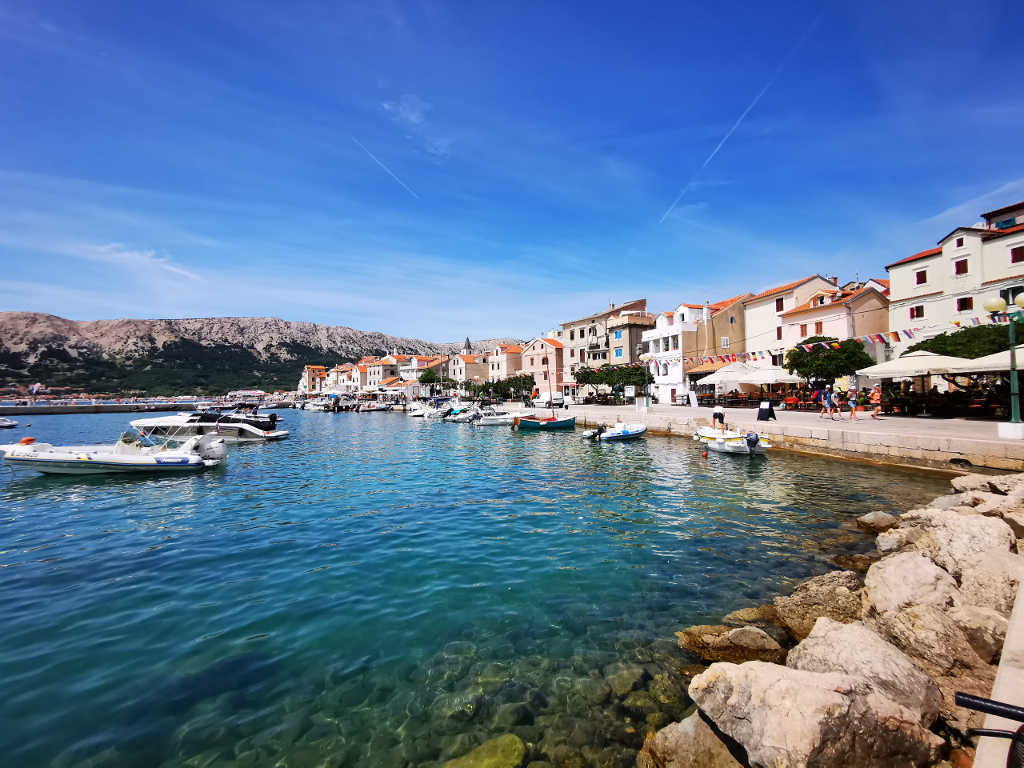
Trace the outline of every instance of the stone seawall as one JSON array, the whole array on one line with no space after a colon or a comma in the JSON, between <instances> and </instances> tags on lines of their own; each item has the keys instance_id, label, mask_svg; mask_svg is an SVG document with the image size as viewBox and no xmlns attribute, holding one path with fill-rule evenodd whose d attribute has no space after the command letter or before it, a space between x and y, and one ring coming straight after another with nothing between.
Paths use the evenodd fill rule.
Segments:
<instances>
[{"instance_id":1,"label":"stone seawall","mask_svg":"<svg viewBox=\"0 0 1024 768\"><path fill-rule=\"evenodd\" d=\"M957 705L956 691L996 698L1017 706L1024 704L1024 689L1020 687L1024 630L1020 595L1024 587L1024 475L969 475L953 478L954 493L936 498L923 507L895 516L879 510L857 519L860 526L876 533L876 551L849 564L852 570L830 572L805 581L770 605L741 609L723 617L721 624L690 627L677 633L678 644L711 665L689 680L688 692L698 709L683 720L648 735L637 768L737 768L741 765L870 768L889 766L968 766L974 759L975 740L967 732L982 725L983 716ZM999 740L978 749L976 766L988 768L1004 761L1008 742Z\"/></svg>"},{"instance_id":2,"label":"stone seawall","mask_svg":"<svg viewBox=\"0 0 1024 768\"><path fill-rule=\"evenodd\" d=\"M925 419L889 418L873 423L865 413L856 424L840 421L818 420L814 414L779 411L777 421L757 421L755 409L731 409L727 411L727 423L742 431L755 430L769 436L777 448L842 458L959 472L975 467L997 470L1024 471L1024 442L1001 440L985 436L990 432L994 435L995 425L990 422L956 423ZM652 435L691 437L699 427L711 425L710 410L662 406L640 411L633 406L571 406L569 412L577 417L577 425L584 426L613 423L618 418L626 422L644 422Z\"/></svg>"}]
</instances>

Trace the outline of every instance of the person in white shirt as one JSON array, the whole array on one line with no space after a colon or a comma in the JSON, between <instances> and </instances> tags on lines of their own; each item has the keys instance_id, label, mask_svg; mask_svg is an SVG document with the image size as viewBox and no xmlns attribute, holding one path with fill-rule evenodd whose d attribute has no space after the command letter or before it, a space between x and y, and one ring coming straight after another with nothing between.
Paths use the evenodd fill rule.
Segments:
<instances>
[{"instance_id":1,"label":"person in white shirt","mask_svg":"<svg viewBox=\"0 0 1024 768\"><path fill-rule=\"evenodd\" d=\"M721 405L717 405L713 408L712 417L712 426L718 425L720 431L724 433L725 429L724 413L724 409Z\"/></svg>"}]
</instances>

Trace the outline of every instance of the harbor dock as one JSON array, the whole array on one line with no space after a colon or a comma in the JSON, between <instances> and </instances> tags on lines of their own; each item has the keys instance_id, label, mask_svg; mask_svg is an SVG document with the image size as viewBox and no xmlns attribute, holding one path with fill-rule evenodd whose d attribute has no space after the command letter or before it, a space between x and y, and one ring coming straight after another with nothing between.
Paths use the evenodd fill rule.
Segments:
<instances>
[{"instance_id":1,"label":"harbor dock","mask_svg":"<svg viewBox=\"0 0 1024 768\"><path fill-rule=\"evenodd\" d=\"M725 408L726 424L740 431L756 431L769 437L777 448L829 456L957 472L972 468L1024 471L1024 442L998 439L996 421L887 416L875 422L867 412L858 414L858 421L850 423L848 411L841 420L822 419L814 412L776 410L777 420L757 421L758 410L747 408ZM692 436L699 427L711 425L711 408L653 405L646 408L631 405L619 406L577 405L569 407L579 426L593 426L603 423L643 421L650 434Z\"/></svg>"}]
</instances>

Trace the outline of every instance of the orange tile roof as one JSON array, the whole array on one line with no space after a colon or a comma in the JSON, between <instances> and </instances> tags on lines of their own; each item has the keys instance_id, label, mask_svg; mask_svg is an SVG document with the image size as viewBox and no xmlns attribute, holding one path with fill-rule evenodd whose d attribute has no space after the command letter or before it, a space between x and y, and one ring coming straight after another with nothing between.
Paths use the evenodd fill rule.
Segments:
<instances>
[{"instance_id":1,"label":"orange tile roof","mask_svg":"<svg viewBox=\"0 0 1024 768\"><path fill-rule=\"evenodd\" d=\"M379 359L378 357L370 355L372 356L365 356L357 362L364 365L371 364Z\"/></svg>"},{"instance_id":2,"label":"orange tile roof","mask_svg":"<svg viewBox=\"0 0 1024 768\"><path fill-rule=\"evenodd\" d=\"M851 292L839 299L823 305L812 305L810 301L791 310L781 313L780 317L786 317L792 315L839 305L843 304L869 290L878 290L870 287L863 287L855 291ZM836 294L836 291L831 292Z\"/></svg>"},{"instance_id":3,"label":"orange tile roof","mask_svg":"<svg viewBox=\"0 0 1024 768\"><path fill-rule=\"evenodd\" d=\"M356 367L360 373L366 373L368 369L368 365L357 364Z\"/></svg>"},{"instance_id":4,"label":"orange tile roof","mask_svg":"<svg viewBox=\"0 0 1024 768\"><path fill-rule=\"evenodd\" d=\"M890 282L889 279L871 278L873 281L883 285L887 290L890 286Z\"/></svg>"},{"instance_id":5,"label":"orange tile roof","mask_svg":"<svg viewBox=\"0 0 1024 768\"><path fill-rule=\"evenodd\" d=\"M1004 229L996 230L992 230L991 233L982 234L982 240L989 240L1024 230L1024 224L1018 225Z\"/></svg>"},{"instance_id":6,"label":"orange tile roof","mask_svg":"<svg viewBox=\"0 0 1024 768\"><path fill-rule=\"evenodd\" d=\"M401 380L400 377L389 377L381 381L381 385L386 387L393 385Z\"/></svg>"},{"instance_id":7,"label":"orange tile roof","mask_svg":"<svg viewBox=\"0 0 1024 768\"><path fill-rule=\"evenodd\" d=\"M750 297L744 300L744 303L749 303L761 299L769 297L775 294L785 292L801 285L817 277L821 276L816 274L800 280L795 281L791 283L776 287Z\"/></svg>"},{"instance_id":8,"label":"orange tile roof","mask_svg":"<svg viewBox=\"0 0 1024 768\"><path fill-rule=\"evenodd\" d=\"M540 338L539 340L550 345L551 346L557 349L563 348L562 343L552 339L548 338Z\"/></svg>"},{"instance_id":9,"label":"orange tile roof","mask_svg":"<svg viewBox=\"0 0 1024 768\"><path fill-rule=\"evenodd\" d=\"M887 271L892 267L898 265L941 254L942 250L941 246L936 248L932 248L904 258L890 264L885 267Z\"/></svg>"},{"instance_id":10,"label":"orange tile roof","mask_svg":"<svg viewBox=\"0 0 1024 768\"><path fill-rule=\"evenodd\" d=\"M503 353L510 354L519 354L523 351L521 345L502 345L501 348Z\"/></svg>"},{"instance_id":11,"label":"orange tile roof","mask_svg":"<svg viewBox=\"0 0 1024 768\"><path fill-rule=\"evenodd\" d=\"M474 363L478 362L478 355L472 354L460 354L457 356L466 363Z\"/></svg>"}]
</instances>

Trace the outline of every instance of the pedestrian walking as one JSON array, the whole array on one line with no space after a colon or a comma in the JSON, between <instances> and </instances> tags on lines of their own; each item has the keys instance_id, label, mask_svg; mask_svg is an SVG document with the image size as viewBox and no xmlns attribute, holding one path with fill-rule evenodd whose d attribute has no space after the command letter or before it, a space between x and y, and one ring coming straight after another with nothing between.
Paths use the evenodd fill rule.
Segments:
<instances>
[{"instance_id":1,"label":"pedestrian walking","mask_svg":"<svg viewBox=\"0 0 1024 768\"><path fill-rule=\"evenodd\" d=\"M873 388L869 396L869 400L873 410L871 416L875 421L880 419L881 402L882 394L880 384L876 384Z\"/></svg>"},{"instance_id":2,"label":"pedestrian walking","mask_svg":"<svg viewBox=\"0 0 1024 768\"><path fill-rule=\"evenodd\" d=\"M847 392L848 405L850 409L850 422L858 421L856 417L858 396L859 393L856 387L851 386Z\"/></svg>"},{"instance_id":3,"label":"pedestrian walking","mask_svg":"<svg viewBox=\"0 0 1024 768\"><path fill-rule=\"evenodd\" d=\"M837 387L831 392L830 403L829 417L831 420L835 420L836 415L841 416L842 397Z\"/></svg>"},{"instance_id":4,"label":"pedestrian walking","mask_svg":"<svg viewBox=\"0 0 1024 768\"><path fill-rule=\"evenodd\" d=\"M819 418L824 418L826 415L831 416L831 399L830 385L826 385L823 391L819 392L819 401L821 406L821 410L819 414Z\"/></svg>"}]
</instances>

